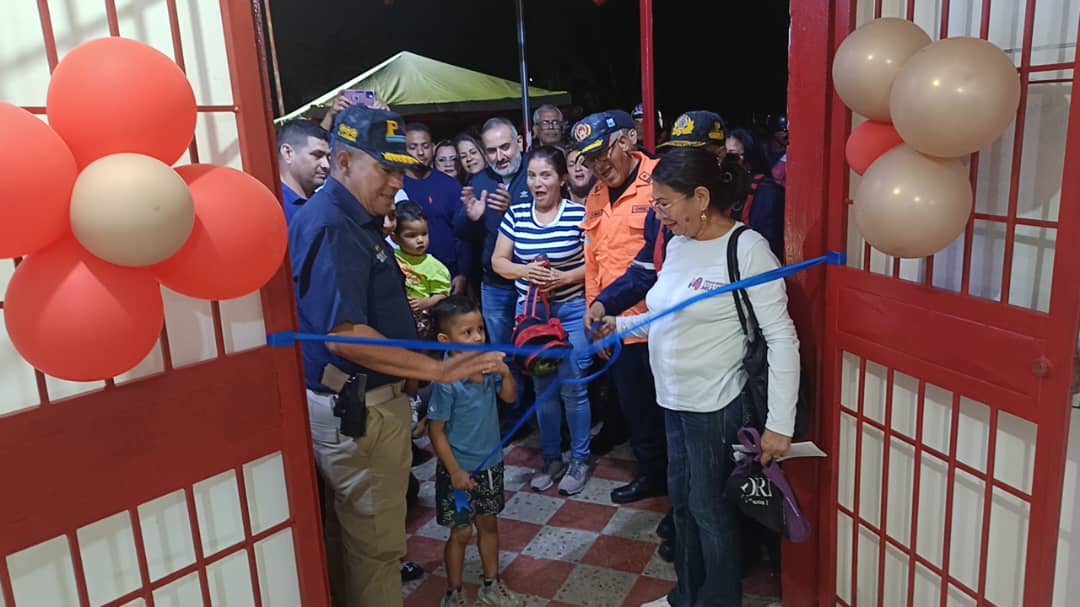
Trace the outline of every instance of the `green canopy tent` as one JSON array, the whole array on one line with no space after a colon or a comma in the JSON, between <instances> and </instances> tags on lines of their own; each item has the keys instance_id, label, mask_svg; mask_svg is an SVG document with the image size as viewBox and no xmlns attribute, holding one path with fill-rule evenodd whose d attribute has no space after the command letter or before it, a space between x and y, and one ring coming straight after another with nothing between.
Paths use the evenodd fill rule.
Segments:
<instances>
[{"instance_id":1,"label":"green canopy tent","mask_svg":"<svg viewBox=\"0 0 1080 607\"><path fill-rule=\"evenodd\" d=\"M521 89L518 83L428 58L407 51L403 51L288 114L277 119L276 123L299 117L320 117L343 89L374 90L394 111L406 116L452 113L496 113L521 108ZM564 105L570 103L570 94L564 91L554 91L529 86L530 103Z\"/></svg>"}]
</instances>

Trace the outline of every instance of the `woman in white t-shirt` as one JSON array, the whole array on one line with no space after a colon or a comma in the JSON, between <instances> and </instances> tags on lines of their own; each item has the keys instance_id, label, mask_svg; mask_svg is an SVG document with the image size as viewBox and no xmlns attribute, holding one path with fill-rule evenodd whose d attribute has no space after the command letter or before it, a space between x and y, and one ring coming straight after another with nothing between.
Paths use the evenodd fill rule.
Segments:
<instances>
[{"instance_id":1,"label":"woman in white t-shirt","mask_svg":"<svg viewBox=\"0 0 1080 607\"><path fill-rule=\"evenodd\" d=\"M529 286L535 286L547 294L551 307L551 316L560 320L572 346L579 352L589 345L583 323L586 309L584 291L585 268L583 223L585 218L585 207L565 199L564 194L568 176L565 156L556 148L544 145L531 151L527 163L527 183L534 200L512 205L504 215L492 257L492 269L505 278L514 280L518 295L517 314L522 314ZM531 481L532 488L538 491L548 490L561 475L559 490L562 495L575 495L584 489L589 473L591 413L587 389L585 385L564 383L558 395L539 405L538 417L544 464ZM558 374L563 379L583 377L591 363L591 359L563 361ZM570 434L572 456L568 467L563 463L561 455L561 424L564 410ZM534 377L534 388L538 396L544 394L556 377ZM536 263L545 258L549 264Z\"/></svg>"},{"instance_id":2,"label":"woman in white t-shirt","mask_svg":"<svg viewBox=\"0 0 1080 607\"><path fill-rule=\"evenodd\" d=\"M747 376L741 365L747 347L732 294L722 294L648 323L650 312L640 317L605 318L605 328L648 337L658 403L664 409L668 449L668 485L677 536L675 562L678 584L670 595L648 605L662 606L711 605L736 606L742 605L740 531L736 508L722 494L734 465L732 452L748 401L744 393ZM653 204L658 218L672 233L657 281L645 298L650 311L663 311L701 293L730 283L726 249L737 223L728 215L733 203L746 197L748 182L735 157L718 158L700 148L686 148L667 151L653 173ZM798 339L788 311L785 283L780 279L747 290L768 347L768 417L762 441L764 462L787 452L794 426L799 377ZM763 236L747 229L737 240L737 258L741 277L751 277L781 266Z\"/></svg>"}]
</instances>

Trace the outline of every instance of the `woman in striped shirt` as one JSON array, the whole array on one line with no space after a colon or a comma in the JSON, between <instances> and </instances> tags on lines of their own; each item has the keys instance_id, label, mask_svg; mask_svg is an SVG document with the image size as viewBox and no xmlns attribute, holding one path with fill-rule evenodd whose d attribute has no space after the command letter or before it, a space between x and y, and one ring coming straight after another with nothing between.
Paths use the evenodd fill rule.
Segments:
<instances>
[{"instance_id":1,"label":"woman in striped shirt","mask_svg":"<svg viewBox=\"0 0 1080 607\"><path fill-rule=\"evenodd\" d=\"M586 310L584 291L585 270L583 248L584 238L581 226L585 217L585 207L565 199L564 192L568 177L567 164L562 152L552 146L541 146L530 153L527 168L527 182L534 201L513 205L505 214L492 258L492 269L503 277L514 280L518 293L518 314L522 313L528 288L533 284L549 296L552 317L559 318L575 351L588 345L583 323ZM561 474L559 490L564 496L582 492L589 475L588 464L591 421L587 387L583 385L564 384L561 389L561 399L556 397L540 405L538 417L545 466L532 478L531 485L537 492L550 488ZM565 360L558 373L563 379L584 376L592 360ZM572 442L572 459L568 468L561 459L560 446L562 417L564 408ZM555 377L533 378L537 395L543 394ZM550 268L539 262L544 257L550 264Z\"/></svg>"}]
</instances>

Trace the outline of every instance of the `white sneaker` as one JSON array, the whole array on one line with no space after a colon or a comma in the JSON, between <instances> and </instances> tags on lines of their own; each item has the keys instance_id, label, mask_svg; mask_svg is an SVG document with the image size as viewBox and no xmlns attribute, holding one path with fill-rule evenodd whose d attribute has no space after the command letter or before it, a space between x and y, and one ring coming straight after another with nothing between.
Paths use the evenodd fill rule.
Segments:
<instances>
[{"instance_id":1,"label":"white sneaker","mask_svg":"<svg viewBox=\"0 0 1080 607\"><path fill-rule=\"evenodd\" d=\"M641 607L672 607L668 600L666 596L665 596L650 602L642 604Z\"/></svg>"},{"instance_id":2,"label":"white sneaker","mask_svg":"<svg viewBox=\"0 0 1080 607\"><path fill-rule=\"evenodd\" d=\"M536 491L545 491L553 486L555 481L565 472L566 466L560 458L556 460L545 460L543 467L533 477L530 483L531 488Z\"/></svg>"}]
</instances>

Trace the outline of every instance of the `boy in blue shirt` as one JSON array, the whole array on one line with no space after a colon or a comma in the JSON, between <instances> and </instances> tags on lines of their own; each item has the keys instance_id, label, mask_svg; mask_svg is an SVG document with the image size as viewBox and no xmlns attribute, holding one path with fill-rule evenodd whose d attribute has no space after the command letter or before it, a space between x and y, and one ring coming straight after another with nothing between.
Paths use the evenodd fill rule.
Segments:
<instances>
[{"instance_id":1,"label":"boy in blue shirt","mask_svg":"<svg viewBox=\"0 0 1080 607\"><path fill-rule=\"evenodd\" d=\"M501 362L494 374L474 377L451 384L434 384L428 412L430 438L439 460L436 473L437 523L452 529L444 552L449 590L441 603L442 607L467 607L468 603L462 585L465 552L475 524L478 532L478 543L484 577L477 604L487 607L520 607L524 602L508 589L498 577L499 550L497 516L504 508L502 453L497 453L475 477L471 475L500 444L499 424L496 397L512 403L517 393L517 385L507 365ZM438 342L480 345L486 342L484 321L479 307L465 296L450 296L431 309L432 328ZM469 510L458 514L455 504L454 490L464 491L468 494Z\"/></svg>"}]
</instances>

